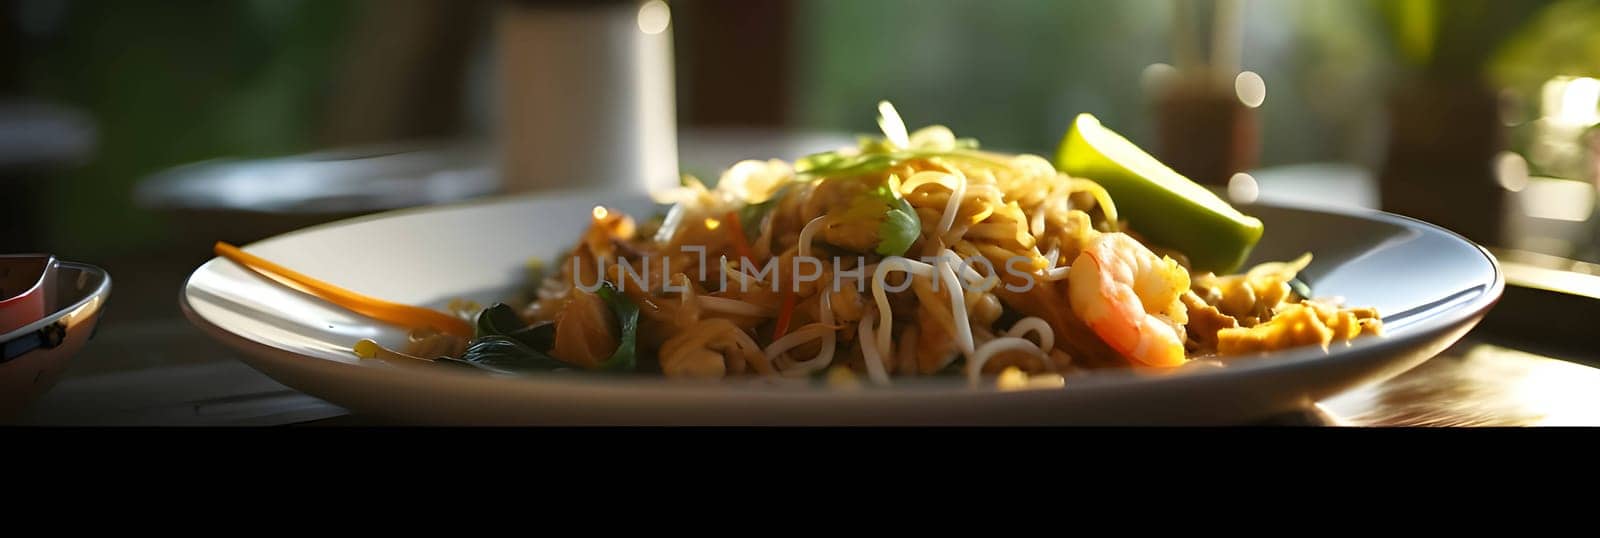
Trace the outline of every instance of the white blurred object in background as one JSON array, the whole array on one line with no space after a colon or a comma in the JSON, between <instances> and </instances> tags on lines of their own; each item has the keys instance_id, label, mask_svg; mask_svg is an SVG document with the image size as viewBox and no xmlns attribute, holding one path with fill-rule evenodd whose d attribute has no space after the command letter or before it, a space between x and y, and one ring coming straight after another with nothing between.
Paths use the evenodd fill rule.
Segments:
<instances>
[{"instance_id":1,"label":"white blurred object in background","mask_svg":"<svg viewBox=\"0 0 1600 538\"><path fill-rule=\"evenodd\" d=\"M589 2L520 0L505 3L498 13L499 147L503 189L508 192L586 188L614 191L650 191L678 186L675 101L670 10L662 0Z\"/></svg>"}]
</instances>

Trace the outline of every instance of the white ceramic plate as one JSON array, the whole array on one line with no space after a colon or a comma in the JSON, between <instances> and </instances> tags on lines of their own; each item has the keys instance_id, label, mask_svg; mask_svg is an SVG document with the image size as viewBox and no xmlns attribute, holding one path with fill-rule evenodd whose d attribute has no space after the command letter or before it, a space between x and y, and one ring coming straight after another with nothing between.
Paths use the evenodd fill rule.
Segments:
<instances>
[{"instance_id":1,"label":"white ceramic plate","mask_svg":"<svg viewBox=\"0 0 1600 538\"><path fill-rule=\"evenodd\" d=\"M362 337L399 348L405 331L371 321L273 283L224 259L213 259L193 273L179 299L189 318L212 336L245 352L249 364L287 385L364 414L423 424L636 424L640 425L939 424L1234 424L1294 410L1356 386L1395 376L1434 355L1465 334L1499 298L1504 282L1496 262L1485 250L1447 231L1414 220L1376 212L1338 213L1274 206L1246 206L1242 209L1264 220L1267 230L1251 261L1286 260L1310 250L1316 259L1303 275L1318 295L1343 295L1351 304L1376 306L1385 317L1387 336L1332 347L1289 350L1216 368L1155 377L1124 372L1097 373L1070 381L1064 388L1005 392L952 381L901 383L886 389L847 391L815 387L783 388L695 384L654 378L622 379L576 374L535 377L504 377L419 363L410 365L355 358L350 349ZM595 204L606 204L644 218L656 210L646 197L592 193L564 193L386 213L306 229L246 246L246 250L337 285L394 301L435 306L457 296L489 304L510 294L530 256L549 258L575 241Z\"/></svg>"}]
</instances>

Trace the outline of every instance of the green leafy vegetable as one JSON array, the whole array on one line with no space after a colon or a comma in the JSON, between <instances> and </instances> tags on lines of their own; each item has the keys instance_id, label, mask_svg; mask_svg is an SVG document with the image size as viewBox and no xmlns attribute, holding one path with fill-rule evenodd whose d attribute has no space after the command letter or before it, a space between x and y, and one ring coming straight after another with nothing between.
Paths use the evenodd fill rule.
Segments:
<instances>
[{"instance_id":1,"label":"green leafy vegetable","mask_svg":"<svg viewBox=\"0 0 1600 538\"><path fill-rule=\"evenodd\" d=\"M921 234L921 222L910 203L899 195L900 185L898 177L890 173L886 182L857 195L846 210L836 214L834 218L854 224L876 224L876 245L872 251L885 256L899 256L904 254Z\"/></svg>"},{"instance_id":2,"label":"green leafy vegetable","mask_svg":"<svg viewBox=\"0 0 1600 538\"><path fill-rule=\"evenodd\" d=\"M549 355L548 350L554 345L554 323L549 323L533 326L526 326L520 316L509 305L498 303L479 313L474 326L475 334L466 351L460 359L446 359L449 363L469 365L492 371L504 373L517 373L563 369L571 366Z\"/></svg>"},{"instance_id":3,"label":"green leafy vegetable","mask_svg":"<svg viewBox=\"0 0 1600 538\"><path fill-rule=\"evenodd\" d=\"M517 374L572 369L571 365L551 356L548 351L554 346L555 324L549 323L525 327L522 320L510 306L500 303L486 309L478 315L475 325L475 336L460 359L447 358L443 361L450 364L466 365L501 373ZM597 292L617 317L620 326L618 347L611 356L599 365L599 370L613 372L631 372L637 369L636 347L639 311L633 302L607 282Z\"/></svg>"},{"instance_id":4,"label":"green leafy vegetable","mask_svg":"<svg viewBox=\"0 0 1600 538\"><path fill-rule=\"evenodd\" d=\"M887 169L897 162L907 158L896 159L895 155L887 154L865 154L846 156L835 151L807 156L796 162L796 170L797 174L815 178L844 177L880 172Z\"/></svg>"},{"instance_id":5,"label":"green leafy vegetable","mask_svg":"<svg viewBox=\"0 0 1600 538\"><path fill-rule=\"evenodd\" d=\"M802 157L796 160L794 164L795 171L800 174L813 173L820 171L832 170L839 168L839 162L847 158L838 151L828 151L813 154Z\"/></svg>"},{"instance_id":6,"label":"green leafy vegetable","mask_svg":"<svg viewBox=\"0 0 1600 538\"><path fill-rule=\"evenodd\" d=\"M899 256L904 254L921 234L921 223L915 211L906 199L899 195L900 184L897 177L891 175L886 184L874 189L873 194L878 197L888 206L878 229L879 244L874 252L886 256Z\"/></svg>"},{"instance_id":7,"label":"green leafy vegetable","mask_svg":"<svg viewBox=\"0 0 1600 538\"><path fill-rule=\"evenodd\" d=\"M951 147L934 148L932 144L913 142L903 120L891 104L886 101L879 103L877 122L885 137L859 135L855 151L837 151L812 154L795 161L795 170L798 176L814 179L856 176L879 172L904 161L938 157L980 161L993 165L1002 166L1006 164L976 151L979 146L977 140L972 138L957 138Z\"/></svg>"},{"instance_id":8,"label":"green leafy vegetable","mask_svg":"<svg viewBox=\"0 0 1600 538\"><path fill-rule=\"evenodd\" d=\"M803 157L795 162L795 170L798 175L816 179L857 176L880 172L905 161L939 157L953 159L973 160L995 165L1006 164L977 152L979 142L970 138L957 139L953 150L941 150L914 148L898 150L884 138L872 137L860 137L856 151L850 154L840 151L821 152Z\"/></svg>"},{"instance_id":9,"label":"green leafy vegetable","mask_svg":"<svg viewBox=\"0 0 1600 538\"><path fill-rule=\"evenodd\" d=\"M548 354L555 340L555 324L549 323L525 327L522 320L510 306L498 303L480 313L475 324L475 336L460 359L447 358L443 361L450 364L466 365L501 373L515 374L572 369L571 365ZM639 311L637 305L607 282L596 292L616 316L620 326L618 347L611 356L599 365L598 370L612 372L629 372L637 370L636 352Z\"/></svg>"},{"instance_id":10,"label":"green leafy vegetable","mask_svg":"<svg viewBox=\"0 0 1600 538\"><path fill-rule=\"evenodd\" d=\"M524 323L520 316L511 308L503 303L497 303L479 313L476 320L474 338L496 335L505 335L523 327Z\"/></svg>"},{"instance_id":11,"label":"green leafy vegetable","mask_svg":"<svg viewBox=\"0 0 1600 538\"><path fill-rule=\"evenodd\" d=\"M552 321L528 327L515 332L508 336L536 349L550 349L554 346L555 332L555 325Z\"/></svg>"},{"instance_id":12,"label":"green leafy vegetable","mask_svg":"<svg viewBox=\"0 0 1600 538\"><path fill-rule=\"evenodd\" d=\"M605 301L615 314L619 322L620 328L619 346L610 357L600 364L599 369L603 371L633 371L637 370L636 346L639 312L638 307L625 295L618 291L608 281L598 291L598 295Z\"/></svg>"},{"instance_id":13,"label":"green leafy vegetable","mask_svg":"<svg viewBox=\"0 0 1600 538\"><path fill-rule=\"evenodd\" d=\"M536 350L547 350L554 345L554 323L547 323L531 326L525 326L520 316L509 306L503 303L498 303L480 312L475 325L475 339L493 336L508 336Z\"/></svg>"},{"instance_id":14,"label":"green leafy vegetable","mask_svg":"<svg viewBox=\"0 0 1600 538\"><path fill-rule=\"evenodd\" d=\"M776 207L778 197L773 198L762 202L746 205L738 210L737 214L747 240L753 242L758 238L760 231L759 222Z\"/></svg>"},{"instance_id":15,"label":"green leafy vegetable","mask_svg":"<svg viewBox=\"0 0 1600 538\"><path fill-rule=\"evenodd\" d=\"M760 224L763 219L776 208L779 201L784 198L793 187L793 182L777 188L767 200L756 203L748 204L738 210L737 215L745 233L747 240L754 242L760 234Z\"/></svg>"},{"instance_id":16,"label":"green leafy vegetable","mask_svg":"<svg viewBox=\"0 0 1600 538\"><path fill-rule=\"evenodd\" d=\"M553 371L571 369L572 366L557 359L544 352L536 350L516 339L503 335L493 335L474 339L460 359L446 358L441 360L447 363L463 364L494 372L512 374Z\"/></svg>"}]
</instances>

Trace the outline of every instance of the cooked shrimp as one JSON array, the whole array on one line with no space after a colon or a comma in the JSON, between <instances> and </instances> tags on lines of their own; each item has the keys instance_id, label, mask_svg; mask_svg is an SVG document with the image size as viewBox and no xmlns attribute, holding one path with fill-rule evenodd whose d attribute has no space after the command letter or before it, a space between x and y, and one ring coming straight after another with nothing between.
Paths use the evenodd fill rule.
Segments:
<instances>
[{"instance_id":1,"label":"cooked shrimp","mask_svg":"<svg viewBox=\"0 0 1600 538\"><path fill-rule=\"evenodd\" d=\"M1159 367L1179 366L1185 362L1184 329L1187 313L1179 297L1191 286L1186 270L1170 257L1159 257L1130 236L1122 233L1106 233L1093 239L1072 265L1068 277L1068 294L1071 308L1101 339L1127 359L1137 364Z\"/></svg>"},{"instance_id":2,"label":"cooked shrimp","mask_svg":"<svg viewBox=\"0 0 1600 538\"><path fill-rule=\"evenodd\" d=\"M617 322L611 310L598 295L574 288L562 308L555 316L555 342L550 354L562 361L586 368L595 368L615 351L618 345Z\"/></svg>"}]
</instances>

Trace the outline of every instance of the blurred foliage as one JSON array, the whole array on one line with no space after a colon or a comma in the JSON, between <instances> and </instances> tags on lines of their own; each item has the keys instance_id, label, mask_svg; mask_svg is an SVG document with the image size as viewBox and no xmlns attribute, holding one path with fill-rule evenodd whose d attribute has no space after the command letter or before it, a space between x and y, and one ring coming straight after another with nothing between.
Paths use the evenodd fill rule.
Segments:
<instances>
[{"instance_id":1,"label":"blurred foliage","mask_svg":"<svg viewBox=\"0 0 1600 538\"><path fill-rule=\"evenodd\" d=\"M351 1L293 0L127 2L116 0L34 0L20 4L33 29L27 40L26 91L85 110L99 122L99 152L91 163L53 181L44 203L54 211L50 224L59 253L112 254L157 242L165 236L165 226L135 207L130 199L134 184L148 175L175 165L222 156L263 156L308 150L316 124L317 108L327 88L344 25L357 6Z\"/></svg>"},{"instance_id":2,"label":"blurred foliage","mask_svg":"<svg viewBox=\"0 0 1600 538\"><path fill-rule=\"evenodd\" d=\"M1370 4L1382 15L1386 23L1386 41L1397 52L1396 57L1419 74L1432 78L1457 79L1481 76L1489 60L1508 38L1521 28L1522 23L1551 2L1547 0L1369 0Z\"/></svg>"},{"instance_id":3,"label":"blurred foliage","mask_svg":"<svg viewBox=\"0 0 1600 538\"><path fill-rule=\"evenodd\" d=\"M1489 72L1492 81L1513 96L1514 115L1507 116L1511 147L1526 157L1531 171L1534 175L1595 180L1594 156L1588 146L1600 130L1600 125L1580 128L1543 120L1547 108L1545 86L1555 77L1600 77L1600 0L1563 0L1549 5L1513 34L1491 60Z\"/></svg>"},{"instance_id":4,"label":"blurred foliage","mask_svg":"<svg viewBox=\"0 0 1600 538\"><path fill-rule=\"evenodd\" d=\"M1600 77L1600 0L1564 0L1548 6L1512 35L1492 59L1490 70L1493 80L1501 86L1530 89L1536 88L1555 75Z\"/></svg>"},{"instance_id":5,"label":"blurred foliage","mask_svg":"<svg viewBox=\"0 0 1600 538\"><path fill-rule=\"evenodd\" d=\"M131 250L163 240L168 228L129 200L135 182L171 166L222 156L265 156L315 150L316 132L353 23L384 0L270 0L129 2L116 0L12 0L26 15L26 82L29 93L83 108L100 122L100 153L93 162L52 183L46 206L58 211L50 224L63 253ZM873 105L890 98L913 126L941 123L992 148L1049 154L1078 112L1090 112L1142 145L1153 142L1154 125L1141 79L1147 65L1171 61L1172 0L870 0L818 0L796 2L792 111L795 128L875 132ZM1263 107L1263 166L1328 160L1370 162L1381 143L1381 107L1392 70L1454 78L1488 69L1493 79L1507 85L1533 85L1555 74L1593 74L1600 51L1600 0L1250 0L1246 5L1243 65L1266 79L1269 94Z\"/></svg>"}]
</instances>

